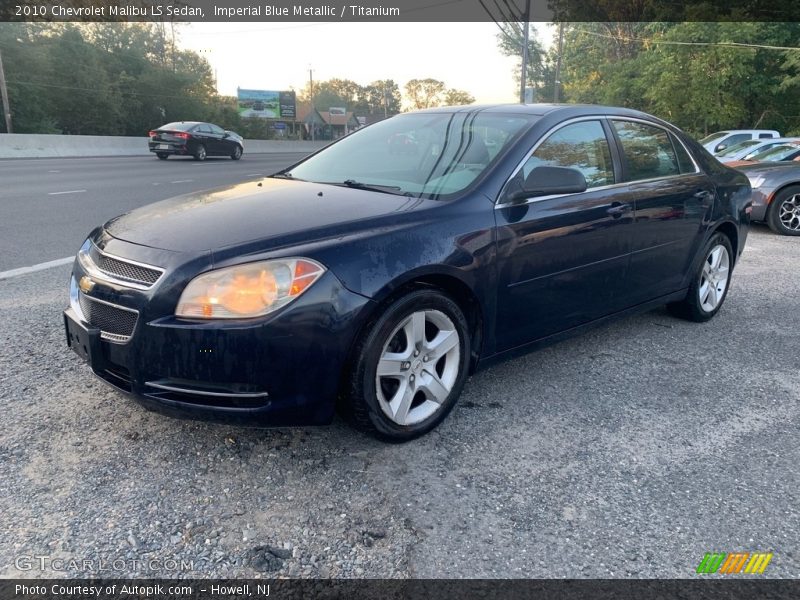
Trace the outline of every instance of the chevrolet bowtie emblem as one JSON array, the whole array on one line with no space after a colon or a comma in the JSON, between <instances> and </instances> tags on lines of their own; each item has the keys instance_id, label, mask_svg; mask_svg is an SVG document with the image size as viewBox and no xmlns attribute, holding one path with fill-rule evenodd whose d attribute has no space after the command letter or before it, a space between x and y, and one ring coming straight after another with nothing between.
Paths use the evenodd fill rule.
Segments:
<instances>
[{"instance_id":1,"label":"chevrolet bowtie emblem","mask_svg":"<svg viewBox=\"0 0 800 600\"><path fill-rule=\"evenodd\" d=\"M84 293L88 293L95 287L95 282L87 276L82 276L79 282L78 286L80 290Z\"/></svg>"}]
</instances>

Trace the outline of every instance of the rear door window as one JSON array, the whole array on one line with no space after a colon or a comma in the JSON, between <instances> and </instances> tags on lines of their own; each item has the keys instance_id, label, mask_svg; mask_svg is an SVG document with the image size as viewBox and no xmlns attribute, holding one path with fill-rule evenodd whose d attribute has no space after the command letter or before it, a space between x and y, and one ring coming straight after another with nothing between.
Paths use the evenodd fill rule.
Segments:
<instances>
[{"instance_id":1,"label":"rear door window","mask_svg":"<svg viewBox=\"0 0 800 600\"><path fill-rule=\"evenodd\" d=\"M659 178L680 175L682 171L676 151L667 131L661 128L638 122L613 120L613 126L619 138L623 152L629 180L633 181ZM684 168L689 168L685 163Z\"/></svg>"}]
</instances>

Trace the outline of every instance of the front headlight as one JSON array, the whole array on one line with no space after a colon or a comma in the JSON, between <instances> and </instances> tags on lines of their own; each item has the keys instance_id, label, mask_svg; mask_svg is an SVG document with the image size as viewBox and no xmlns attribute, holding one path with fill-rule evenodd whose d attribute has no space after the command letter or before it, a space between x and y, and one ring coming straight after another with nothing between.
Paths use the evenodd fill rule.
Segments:
<instances>
[{"instance_id":1,"label":"front headlight","mask_svg":"<svg viewBox=\"0 0 800 600\"><path fill-rule=\"evenodd\" d=\"M765 181L765 177L763 176L755 176L751 178L749 177L748 177L752 189L755 189L761 186Z\"/></svg>"},{"instance_id":2,"label":"front headlight","mask_svg":"<svg viewBox=\"0 0 800 600\"><path fill-rule=\"evenodd\" d=\"M210 319L231 319L263 316L284 306L298 297L312 285L326 270L323 266L312 260L304 258L289 258L249 263L216 270L198 276L189 283L181 295L175 314L179 317Z\"/></svg>"}]
</instances>

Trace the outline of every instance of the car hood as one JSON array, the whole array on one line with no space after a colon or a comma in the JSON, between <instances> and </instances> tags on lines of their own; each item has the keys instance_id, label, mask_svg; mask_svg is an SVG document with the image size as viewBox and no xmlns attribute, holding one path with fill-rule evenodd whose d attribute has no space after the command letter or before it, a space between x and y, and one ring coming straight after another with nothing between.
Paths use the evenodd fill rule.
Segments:
<instances>
[{"instance_id":1,"label":"car hood","mask_svg":"<svg viewBox=\"0 0 800 600\"><path fill-rule=\"evenodd\" d=\"M351 231L361 223L365 226L378 218L409 211L418 206L432 202L404 196L307 182L266 178L262 180L182 195L139 208L109 221L104 227L111 236L139 245L182 252L212 251L258 240L275 240L273 246L301 234L303 242Z\"/></svg>"}]
</instances>

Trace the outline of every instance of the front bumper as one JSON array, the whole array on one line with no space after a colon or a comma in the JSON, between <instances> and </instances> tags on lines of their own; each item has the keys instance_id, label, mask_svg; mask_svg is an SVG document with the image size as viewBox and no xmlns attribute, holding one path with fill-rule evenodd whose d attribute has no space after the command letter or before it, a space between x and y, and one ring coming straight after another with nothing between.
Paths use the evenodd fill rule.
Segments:
<instances>
[{"instance_id":1,"label":"front bumper","mask_svg":"<svg viewBox=\"0 0 800 600\"><path fill-rule=\"evenodd\" d=\"M752 190L752 203L751 220L765 222L770 200L774 192L772 189L763 189L757 188Z\"/></svg>"},{"instance_id":2,"label":"front bumper","mask_svg":"<svg viewBox=\"0 0 800 600\"><path fill-rule=\"evenodd\" d=\"M80 262L75 262L71 283L71 305L63 312L68 344L92 369L95 375L117 389L131 395L147 408L174 416L261 426L314 425L329 423L333 416L342 373L353 341L370 300L345 289L332 273L327 272L306 293L289 305L263 318L211 322L176 318L170 313L164 316L164 294L177 294L182 287L170 281L168 274L152 291L121 289L95 278L95 287L89 292L90 298L138 311L138 318L129 341L121 342L106 338L98 327L88 322L77 299L81 293L76 284L86 274Z\"/></svg>"}]
</instances>

